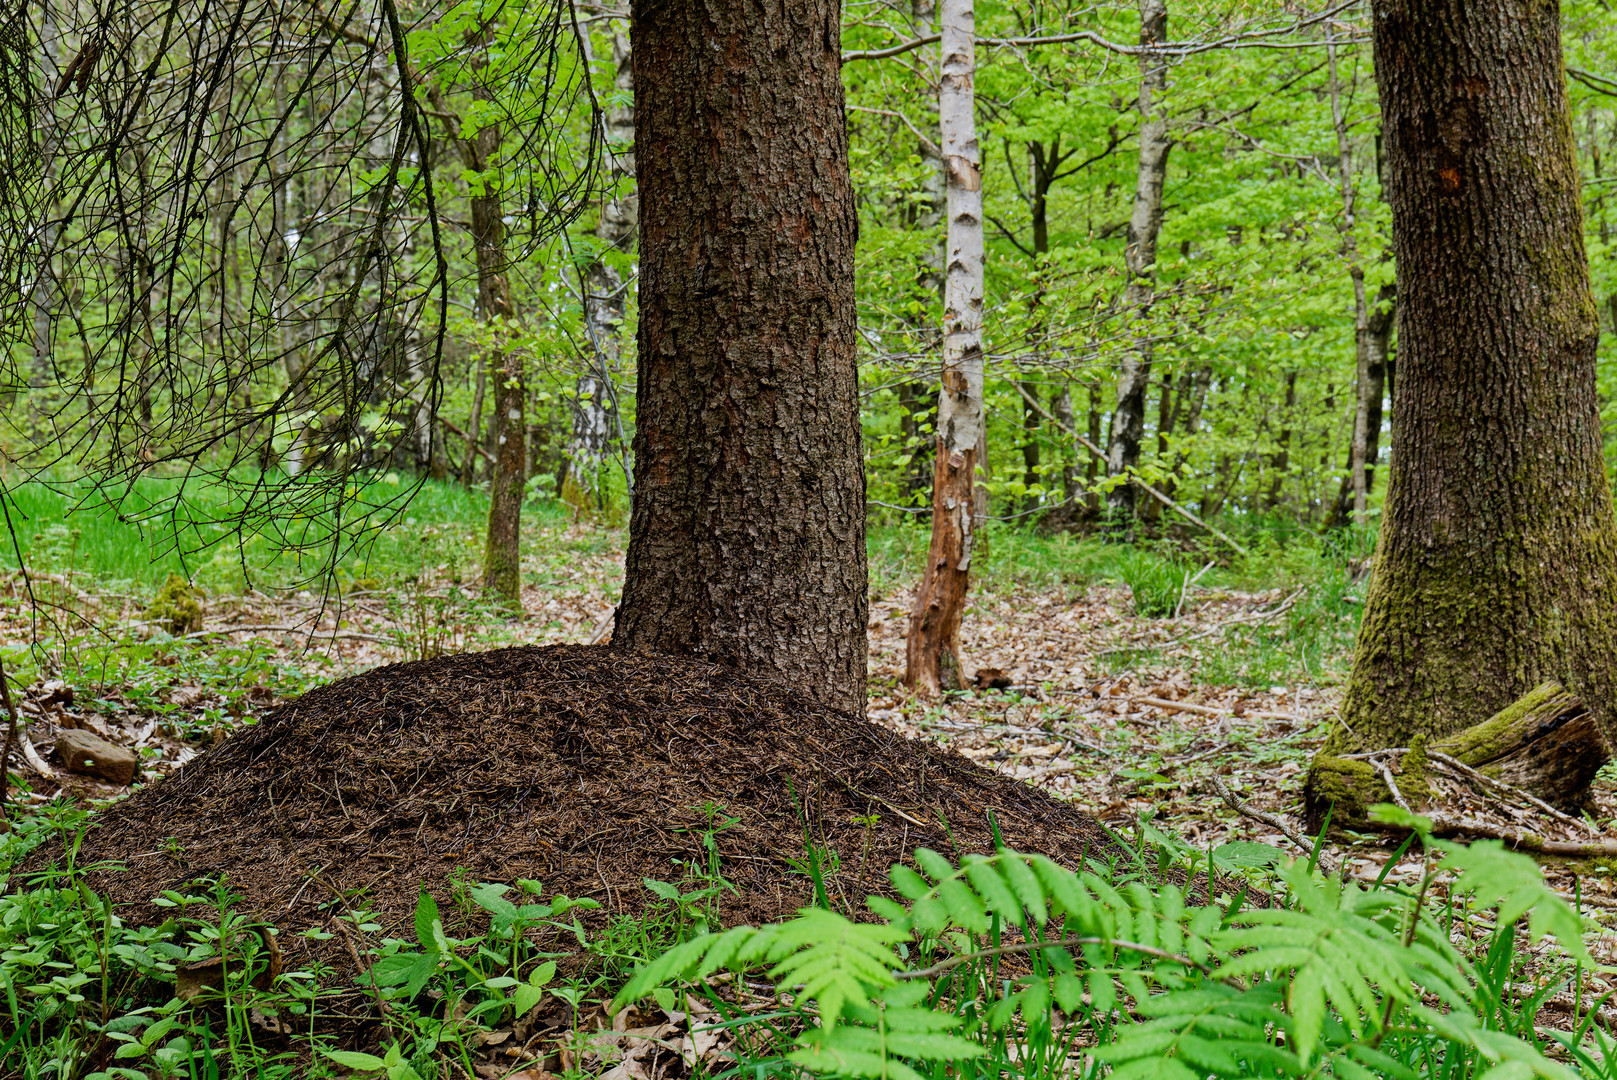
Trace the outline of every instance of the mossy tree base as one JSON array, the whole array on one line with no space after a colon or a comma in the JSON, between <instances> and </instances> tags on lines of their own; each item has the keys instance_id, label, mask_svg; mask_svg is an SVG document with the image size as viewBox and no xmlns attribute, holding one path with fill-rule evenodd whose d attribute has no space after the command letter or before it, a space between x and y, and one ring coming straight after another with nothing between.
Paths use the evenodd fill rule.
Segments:
<instances>
[{"instance_id":1,"label":"mossy tree base","mask_svg":"<svg viewBox=\"0 0 1617 1080\"><path fill-rule=\"evenodd\" d=\"M1446 755L1567 811L1577 810L1587 798L1588 788L1609 756L1592 716L1577 696L1553 681L1543 684L1487 720L1432 743L1425 749ZM1305 812L1310 828L1318 828L1333 805L1332 824L1349 827L1366 825L1368 806L1394 800L1377 767L1366 761L1320 752L1310 768L1305 787ZM1401 767L1408 777L1398 779L1401 793L1415 805L1426 791L1423 768L1414 764L1410 753Z\"/></svg>"}]
</instances>

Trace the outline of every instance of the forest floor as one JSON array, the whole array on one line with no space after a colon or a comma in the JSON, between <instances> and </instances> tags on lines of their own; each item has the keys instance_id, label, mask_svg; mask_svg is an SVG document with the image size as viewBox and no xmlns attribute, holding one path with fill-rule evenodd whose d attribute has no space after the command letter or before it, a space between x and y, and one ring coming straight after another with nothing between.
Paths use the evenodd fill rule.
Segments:
<instances>
[{"instance_id":1,"label":"forest floor","mask_svg":"<svg viewBox=\"0 0 1617 1080\"><path fill-rule=\"evenodd\" d=\"M1010 544L972 603L963 628L965 672L978 674L983 687L938 699L915 695L900 686L914 537L873 545L869 717L895 731L944 743L979 763L1073 801L1118 833L1203 852L1237 840L1297 852L1282 831L1230 808L1209 786L1216 777L1244 805L1302 828L1300 793L1308 762L1332 724L1364 587L1347 563L1275 556L1264 574L1216 573L1192 586L1192 568L1168 574L1178 593L1162 618L1137 614L1140 575L1101 569L1091 548L1085 573L1048 572L1060 552L1017 558ZM622 532L554 521L533 530L520 620L508 619L477 601L462 538L440 538L449 555L389 584L357 577L341 597L312 592L206 596L202 628L175 635L151 625L146 596L110 592L66 573L34 574L32 601L20 574L5 582L0 635L35 663L22 707L31 743L47 757L61 728L81 727L139 752L145 777L164 775L289 695L378 665L512 644L586 643L607 637L621 573ZM1610 860L1546 861L1550 882L1612 931L1591 944L1598 960L1617 960L1617 897ZM1361 879L1415 880L1422 864L1410 855L1387 867L1394 853L1379 837L1346 835L1330 845L1328 857ZM54 782L33 776L21 802L40 805L64 793L91 799L114 797L121 790L85 777L59 774ZM1542 817L1476 796L1469 816L1546 831ZM1605 775L1596 783L1593 823L1609 832L1617 823L1617 783Z\"/></svg>"}]
</instances>

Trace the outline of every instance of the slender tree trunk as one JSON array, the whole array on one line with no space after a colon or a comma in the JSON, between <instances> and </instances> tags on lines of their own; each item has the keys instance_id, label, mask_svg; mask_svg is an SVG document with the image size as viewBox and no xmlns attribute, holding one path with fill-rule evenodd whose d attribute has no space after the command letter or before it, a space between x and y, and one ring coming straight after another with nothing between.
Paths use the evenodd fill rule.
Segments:
<instances>
[{"instance_id":1,"label":"slender tree trunk","mask_svg":"<svg viewBox=\"0 0 1617 1080\"><path fill-rule=\"evenodd\" d=\"M1374 491L1375 464L1379 459L1381 429L1384 421L1384 402L1389 390L1389 359L1395 308L1395 287L1390 284L1381 287L1371 307L1367 321L1367 364L1365 441L1363 451L1365 492L1367 497ZM1326 527L1345 526L1353 517L1354 497L1352 449L1342 476L1335 502L1326 515Z\"/></svg>"},{"instance_id":2,"label":"slender tree trunk","mask_svg":"<svg viewBox=\"0 0 1617 1080\"><path fill-rule=\"evenodd\" d=\"M1167 58L1147 54L1140 57L1141 80L1137 106L1140 117L1139 151L1136 188L1128 230L1125 257L1128 279L1124 304L1130 317L1143 320L1149 313L1154 300L1154 264L1163 211L1162 204L1168 157L1172 146L1162 101L1166 88ZM1125 353L1120 366L1116 403L1107 458L1107 475L1116 482L1107 495L1108 528L1117 535L1131 534L1136 510L1136 488L1128 474L1138 463L1153 352L1149 331L1140 329L1133 348ZM1165 0L1139 0L1142 45L1166 40L1168 14Z\"/></svg>"},{"instance_id":3,"label":"slender tree trunk","mask_svg":"<svg viewBox=\"0 0 1617 1080\"><path fill-rule=\"evenodd\" d=\"M933 489L933 528L925 572L910 615L904 683L930 691L961 686L959 631L969 580L978 502L975 479L983 436L983 357L981 347L984 260L980 156L974 120L974 15L971 0L943 0L940 11L941 41L940 121L947 174L948 258L946 268L942 387L939 403Z\"/></svg>"},{"instance_id":4,"label":"slender tree trunk","mask_svg":"<svg viewBox=\"0 0 1617 1080\"><path fill-rule=\"evenodd\" d=\"M835 0L634 0L631 11L641 220L635 489L623 596L613 638L615 646L703 655L753 673L774 675L817 700L861 715L865 704L867 594L864 489L855 356L854 247L856 228L840 67L840 9Z\"/></svg>"},{"instance_id":5,"label":"slender tree trunk","mask_svg":"<svg viewBox=\"0 0 1617 1080\"><path fill-rule=\"evenodd\" d=\"M504 335L496 332L495 341L502 341L493 366L494 382L492 429L494 442L490 509L486 534L483 593L520 613L520 515L526 476L525 372L522 349L503 342ZM499 125L487 125L469 141L468 167L482 173L481 192L471 198L472 235L478 270L478 310L484 320L497 324L513 322L516 317L509 280L502 201L498 178L490 172L492 160L502 141Z\"/></svg>"},{"instance_id":6,"label":"slender tree trunk","mask_svg":"<svg viewBox=\"0 0 1617 1080\"><path fill-rule=\"evenodd\" d=\"M1077 430L1074 413L1070 386L1065 386L1051 394L1051 412L1062 430ZM1078 497L1078 476L1076 467L1063 451L1063 463L1061 472L1063 500L1070 506Z\"/></svg>"},{"instance_id":7,"label":"slender tree trunk","mask_svg":"<svg viewBox=\"0 0 1617 1080\"><path fill-rule=\"evenodd\" d=\"M472 410L467 430L467 444L460 482L469 487L476 483L477 450L480 444L484 403L489 365L486 357L480 355L477 359Z\"/></svg>"},{"instance_id":8,"label":"slender tree trunk","mask_svg":"<svg viewBox=\"0 0 1617 1080\"><path fill-rule=\"evenodd\" d=\"M905 490L912 501L930 500L934 458L933 419L933 394L940 371L941 335L933 305L943 299L945 286L947 186L946 167L940 147L929 139L917 138L917 152L927 167L922 179L925 198L914 204L911 226L918 235L936 235L936 243L928 246L916 267L917 313L910 319L914 353L923 359L914 366L928 375L926 380L907 381L900 386L901 424L907 456L903 472ZM937 0L911 0L911 31L917 38L928 36L936 30ZM936 48L923 47L917 51L917 69L923 76L937 70ZM927 99L935 105L939 99L936 81L927 79Z\"/></svg>"},{"instance_id":9,"label":"slender tree trunk","mask_svg":"<svg viewBox=\"0 0 1617 1080\"><path fill-rule=\"evenodd\" d=\"M563 499L579 507L592 496L597 512L606 509L601 473L618 420L614 382L620 366L627 299L625 286L617 267L607 258L595 258L581 273L584 296L584 323L591 355L591 368L577 378L572 430L567 455L569 466L560 493ZM617 104L606 111L606 167L609 185L632 184L634 175L634 110L631 104ZM638 198L631 187L602 204L595 234L609 252L631 252L638 223ZM627 99L634 89L630 43L624 36L614 34L615 89Z\"/></svg>"},{"instance_id":10,"label":"slender tree trunk","mask_svg":"<svg viewBox=\"0 0 1617 1080\"><path fill-rule=\"evenodd\" d=\"M35 389L50 387L55 381L55 367L52 354L52 327L57 294L54 266L54 253L57 241L57 228L53 208L48 210L38 229L38 255L29 292L32 315L32 358L28 381ZM40 7L41 87L35 136L39 143L40 169L47 187L55 186L57 127L54 93L60 74L61 52L60 28L55 11L58 0L44 0Z\"/></svg>"},{"instance_id":11,"label":"slender tree trunk","mask_svg":"<svg viewBox=\"0 0 1617 1080\"><path fill-rule=\"evenodd\" d=\"M1350 452L1349 481L1353 494L1354 522L1362 527L1366 522L1368 489L1366 480L1370 382L1369 365L1369 313L1364 274L1357 247L1356 228L1357 191L1352 172L1352 150L1343 109L1343 89L1338 71L1337 52L1331 24L1327 21L1325 30L1328 73L1328 92L1338 153L1338 185L1343 208L1341 232L1341 252L1347 264L1354 295L1355 331L1355 403Z\"/></svg>"},{"instance_id":12,"label":"slender tree trunk","mask_svg":"<svg viewBox=\"0 0 1617 1080\"><path fill-rule=\"evenodd\" d=\"M1087 390L1088 407L1087 414L1087 430L1090 441L1099 447L1102 441L1102 414L1100 389L1096 382L1090 381ZM1100 464L1093 455L1086 460L1084 477L1086 510L1092 519L1100 515L1101 509L1101 499L1097 489Z\"/></svg>"},{"instance_id":13,"label":"slender tree trunk","mask_svg":"<svg viewBox=\"0 0 1617 1080\"><path fill-rule=\"evenodd\" d=\"M1442 736L1488 717L1545 681L1561 680L1588 705L1609 745L1617 745L1617 526L1603 462L1595 374L1598 327L1583 242L1579 176L1566 93L1557 5L1516 0L1470 5L1458 0L1383 0L1374 6L1375 56L1386 144L1398 279L1397 321L1401 366L1389 486L1373 582L1340 717L1325 752L1406 745L1415 734Z\"/></svg>"}]
</instances>

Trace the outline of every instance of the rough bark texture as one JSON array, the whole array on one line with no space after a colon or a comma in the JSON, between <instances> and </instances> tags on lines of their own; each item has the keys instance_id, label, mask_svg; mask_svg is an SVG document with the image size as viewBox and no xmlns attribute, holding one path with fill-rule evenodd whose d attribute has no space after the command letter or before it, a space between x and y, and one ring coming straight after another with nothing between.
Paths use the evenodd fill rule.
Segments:
<instances>
[{"instance_id":1,"label":"rough bark texture","mask_svg":"<svg viewBox=\"0 0 1617 1080\"><path fill-rule=\"evenodd\" d=\"M984 258L981 165L974 116L974 13L971 0L944 0L940 12L941 41L940 120L947 179L947 230L942 387L939 399L933 490L933 526L925 572L912 609L906 646L905 684L927 690L961 688L959 631L968 587L979 501L975 478L984 436L982 326Z\"/></svg>"},{"instance_id":2,"label":"rough bark texture","mask_svg":"<svg viewBox=\"0 0 1617 1080\"><path fill-rule=\"evenodd\" d=\"M641 224L635 489L624 589L613 641L632 648L702 655L752 672L774 674L820 701L861 713L865 702L867 597L864 490L855 365L856 321L853 260L857 223L850 180L839 54L839 5L833 0L635 0L631 14Z\"/></svg>"},{"instance_id":3,"label":"rough bark texture","mask_svg":"<svg viewBox=\"0 0 1617 1080\"><path fill-rule=\"evenodd\" d=\"M1595 383L1596 317L1582 237L1579 182L1566 96L1557 5L1516 0L1474 5L1454 0L1382 0L1374 5L1375 42L1398 269L1399 378L1391 476L1374 577L1338 728L1327 751L1407 745L1418 732L1439 738L1499 710L1548 679L1563 682L1588 705L1609 745L1614 739L1612 690L1617 672L1617 544L1610 487L1603 469Z\"/></svg>"},{"instance_id":4,"label":"rough bark texture","mask_svg":"<svg viewBox=\"0 0 1617 1080\"><path fill-rule=\"evenodd\" d=\"M1124 303L1131 316L1144 318L1154 302L1154 265L1163 211L1163 196L1168 158L1172 146L1161 101L1166 88L1168 58L1146 54L1140 57L1141 77L1138 104L1140 124L1137 184L1128 228L1125 261L1129 278ZM1113 531L1130 532L1136 508L1136 488L1128 475L1137 464L1144 431L1145 401L1150 382L1152 350L1149 334L1141 334L1121 360L1111 438L1107 454L1107 475L1117 483L1107 494L1107 511ZM1165 41L1168 15L1165 0L1140 0L1141 45Z\"/></svg>"}]
</instances>

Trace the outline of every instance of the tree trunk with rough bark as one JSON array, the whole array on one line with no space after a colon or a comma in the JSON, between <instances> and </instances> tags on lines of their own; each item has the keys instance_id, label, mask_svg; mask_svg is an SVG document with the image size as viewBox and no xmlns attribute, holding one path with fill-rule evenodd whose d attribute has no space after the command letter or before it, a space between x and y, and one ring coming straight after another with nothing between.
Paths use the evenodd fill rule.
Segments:
<instances>
[{"instance_id":1,"label":"tree trunk with rough bark","mask_svg":"<svg viewBox=\"0 0 1617 1080\"><path fill-rule=\"evenodd\" d=\"M1391 476L1374 574L1338 726L1321 756L1407 744L1418 733L1439 739L1499 710L1545 681L1560 681L1585 702L1609 745L1617 734L1617 526L1602 457L1594 365L1598 328L1582 234L1579 173L1573 145L1556 5L1512 0L1473 5L1453 0L1385 0L1374 5L1374 34L1397 262L1399 378Z\"/></svg>"},{"instance_id":2,"label":"tree trunk with rough bark","mask_svg":"<svg viewBox=\"0 0 1617 1080\"><path fill-rule=\"evenodd\" d=\"M981 164L974 117L974 15L971 0L944 0L940 7L941 47L940 116L947 181L947 230L942 387L939 400L933 485L933 526L924 576L915 598L909 622L904 683L927 691L961 687L959 630L969 583L978 501L975 479L983 436L983 356L981 346L984 258Z\"/></svg>"},{"instance_id":3,"label":"tree trunk with rough bark","mask_svg":"<svg viewBox=\"0 0 1617 1080\"><path fill-rule=\"evenodd\" d=\"M635 144L641 209L635 490L624 589L613 637L614 645L702 656L784 681L816 699L861 715L865 704L867 592L864 489L855 354L854 246L857 229L840 72L840 9L834 0L635 0L632 9Z\"/></svg>"},{"instance_id":4,"label":"tree trunk with rough bark","mask_svg":"<svg viewBox=\"0 0 1617 1080\"><path fill-rule=\"evenodd\" d=\"M1130 318L1145 319L1154 301L1154 272L1157 244L1163 213L1163 195L1168 158L1172 145L1162 100L1166 87L1168 58L1146 54L1139 57L1141 76L1137 107L1140 119L1137 183L1127 234L1125 261L1128 277L1124 305ZM1107 476L1114 484L1107 496L1108 529L1117 536L1132 534L1138 491L1128 476L1139 460L1153 352L1149 332L1141 331L1121 361L1111 438L1107 455ZM1166 40L1168 14L1165 0L1139 0L1142 46Z\"/></svg>"}]
</instances>

